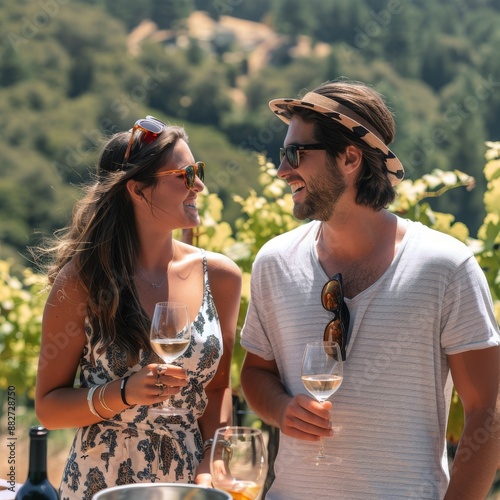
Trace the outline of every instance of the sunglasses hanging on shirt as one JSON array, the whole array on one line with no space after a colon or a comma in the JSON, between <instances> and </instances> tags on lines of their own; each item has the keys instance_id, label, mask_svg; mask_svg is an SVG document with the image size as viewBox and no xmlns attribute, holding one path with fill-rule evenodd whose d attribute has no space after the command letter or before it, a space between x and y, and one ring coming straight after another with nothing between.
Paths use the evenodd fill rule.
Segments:
<instances>
[{"instance_id":1,"label":"sunglasses hanging on shirt","mask_svg":"<svg viewBox=\"0 0 500 500\"><path fill-rule=\"evenodd\" d=\"M350 314L344 299L342 280L342 275L339 273L333 276L324 286L321 293L321 301L324 308L328 311L333 313L334 317L325 327L323 340L328 341L333 341L339 344L342 356L342 360L345 361L346 357L347 337L350 320Z\"/></svg>"}]
</instances>

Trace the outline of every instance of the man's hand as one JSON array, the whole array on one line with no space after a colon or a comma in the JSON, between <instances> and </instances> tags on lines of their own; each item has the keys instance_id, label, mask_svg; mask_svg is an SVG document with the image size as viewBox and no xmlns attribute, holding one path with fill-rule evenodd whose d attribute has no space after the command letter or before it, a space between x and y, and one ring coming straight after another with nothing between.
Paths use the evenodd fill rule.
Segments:
<instances>
[{"instance_id":1,"label":"man's hand","mask_svg":"<svg viewBox=\"0 0 500 500\"><path fill-rule=\"evenodd\" d=\"M332 407L332 403L328 401L321 403L307 395L303 394L299 394L291 399L289 403L285 408L280 420L280 430L286 435L299 439L309 441L318 441L323 437L328 437L333 435L330 411Z\"/></svg>"}]
</instances>

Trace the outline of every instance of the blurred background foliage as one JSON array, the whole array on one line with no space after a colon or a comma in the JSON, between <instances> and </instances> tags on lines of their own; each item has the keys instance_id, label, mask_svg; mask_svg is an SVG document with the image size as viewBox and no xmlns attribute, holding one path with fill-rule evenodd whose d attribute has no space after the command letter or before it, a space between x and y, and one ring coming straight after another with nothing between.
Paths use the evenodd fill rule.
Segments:
<instances>
[{"instance_id":1,"label":"blurred background foliage","mask_svg":"<svg viewBox=\"0 0 500 500\"><path fill-rule=\"evenodd\" d=\"M254 152L262 153L275 163L286 130L269 111L267 101L284 96L294 97L327 80L342 77L364 81L383 93L395 115L398 131L393 148L405 164L408 179L417 179L434 169L463 171L477 178L475 190L453 190L428 202L436 210L454 214L475 236L485 215L482 199L486 186L482 170L485 141L499 138L500 34L500 4L494 0L395 0L312 0L308 1L172 0L133 2L129 0L0 0L0 110L5 122L0 139L0 258L11 258L28 265L26 247L66 223L78 192L77 186L88 179L102 138L116 131L129 129L137 118L149 113L187 127L195 156L208 164L207 187L223 201L223 218L234 228L241 208L231 194L247 195L249 188L261 195Z\"/></svg>"}]
</instances>

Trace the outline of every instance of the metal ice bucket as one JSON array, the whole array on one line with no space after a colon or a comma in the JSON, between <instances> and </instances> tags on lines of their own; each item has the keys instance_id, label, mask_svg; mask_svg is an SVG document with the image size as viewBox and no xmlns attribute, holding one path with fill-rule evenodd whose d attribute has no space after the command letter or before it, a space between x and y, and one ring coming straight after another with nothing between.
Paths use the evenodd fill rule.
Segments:
<instances>
[{"instance_id":1,"label":"metal ice bucket","mask_svg":"<svg viewBox=\"0 0 500 500\"><path fill-rule=\"evenodd\" d=\"M126 485L112 487L102 490L93 496L93 500L232 500L232 496L222 490L204 487L192 484L168 483L140 483L136 484Z\"/></svg>"}]
</instances>

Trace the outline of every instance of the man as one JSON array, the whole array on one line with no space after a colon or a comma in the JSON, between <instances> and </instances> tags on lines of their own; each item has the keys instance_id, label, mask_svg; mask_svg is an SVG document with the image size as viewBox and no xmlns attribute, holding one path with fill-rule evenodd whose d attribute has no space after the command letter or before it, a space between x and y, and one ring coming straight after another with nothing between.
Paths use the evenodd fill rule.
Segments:
<instances>
[{"instance_id":1,"label":"man","mask_svg":"<svg viewBox=\"0 0 500 500\"><path fill-rule=\"evenodd\" d=\"M335 82L321 85L302 99L278 99L270 102L271 109L289 125L278 173L292 189L295 217L313 221L269 241L260 251L253 266L251 300L241 342L247 352L240 379L249 406L266 422L280 428L280 445L275 464L275 478L266 499L353 499L455 498L477 500L485 497L493 481L500 457L499 404L500 337L487 282L472 253L461 242L417 223L399 218L385 208L395 197L394 187L405 176L402 164L388 147L395 135L394 120L379 94L359 83ZM302 356L306 342L332 338L344 345L344 381L333 397L322 405L307 395L300 378ZM445 435L452 383L461 397L466 413L465 428L450 478L446 453ZM342 460L334 465L316 464L308 458L317 451L320 438L324 436L325 452Z\"/></svg>"}]
</instances>

